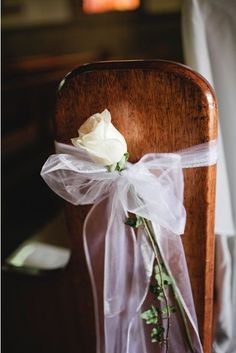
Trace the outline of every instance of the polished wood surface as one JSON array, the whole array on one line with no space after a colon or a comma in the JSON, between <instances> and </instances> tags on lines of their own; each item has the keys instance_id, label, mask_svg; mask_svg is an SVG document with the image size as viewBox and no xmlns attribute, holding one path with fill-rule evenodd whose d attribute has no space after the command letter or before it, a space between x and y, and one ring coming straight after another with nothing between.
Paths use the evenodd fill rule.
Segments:
<instances>
[{"instance_id":1,"label":"polished wood surface","mask_svg":"<svg viewBox=\"0 0 236 353\"><path fill-rule=\"evenodd\" d=\"M126 61L97 63L83 66L74 71L62 82L58 95L55 119L55 139L60 142L69 143L71 137L77 136L77 131L80 126L90 115L102 111L106 108L110 110L114 124L126 138L130 155L130 161L135 162L147 152L172 152L217 138L217 104L212 88L200 75L181 65L175 63L163 61ZM185 232L182 236L189 270L201 337L205 353L211 353L214 251L214 232L215 174L215 166L210 167L186 169L184 172L185 182L184 204L187 211L187 223ZM69 274L78 287L77 305L81 314L78 330L80 341L78 352L91 353L95 352L95 337L89 341L86 332L91 329L93 317L91 288L89 282L84 256L82 240L82 225L88 208L77 207L67 204L67 216L72 245L73 253ZM93 327L90 337L95 334Z\"/></svg>"}]
</instances>

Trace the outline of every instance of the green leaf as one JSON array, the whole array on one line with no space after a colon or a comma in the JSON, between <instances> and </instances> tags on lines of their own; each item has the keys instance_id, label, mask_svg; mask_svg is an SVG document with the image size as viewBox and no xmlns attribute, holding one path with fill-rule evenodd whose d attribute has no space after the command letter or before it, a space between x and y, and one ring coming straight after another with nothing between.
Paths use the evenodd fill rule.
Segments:
<instances>
[{"instance_id":1,"label":"green leaf","mask_svg":"<svg viewBox=\"0 0 236 353\"><path fill-rule=\"evenodd\" d=\"M164 327L160 326L156 326L158 327L154 327L151 332L151 340L153 343L158 342L160 343L163 342L164 338L164 334L163 336L165 329L164 331Z\"/></svg>"},{"instance_id":2,"label":"green leaf","mask_svg":"<svg viewBox=\"0 0 236 353\"><path fill-rule=\"evenodd\" d=\"M170 306L168 305L165 307L161 309L163 310L161 310L163 314L169 314L176 311L174 306Z\"/></svg>"},{"instance_id":3,"label":"green leaf","mask_svg":"<svg viewBox=\"0 0 236 353\"><path fill-rule=\"evenodd\" d=\"M150 292L156 296L157 295L159 291L157 286L154 285L150 285Z\"/></svg>"},{"instance_id":4,"label":"green leaf","mask_svg":"<svg viewBox=\"0 0 236 353\"><path fill-rule=\"evenodd\" d=\"M116 170L117 164L112 164L114 165L110 165L106 167L109 173L110 172L114 172Z\"/></svg>"},{"instance_id":5,"label":"green leaf","mask_svg":"<svg viewBox=\"0 0 236 353\"><path fill-rule=\"evenodd\" d=\"M142 225L143 223L142 217L141 217L137 215L136 216L136 228Z\"/></svg>"},{"instance_id":6,"label":"green leaf","mask_svg":"<svg viewBox=\"0 0 236 353\"><path fill-rule=\"evenodd\" d=\"M127 151L124 155L126 161L128 161L129 155L129 153Z\"/></svg>"},{"instance_id":7,"label":"green leaf","mask_svg":"<svg viewBox=\"0 0 236 353\"><path fill-rule=\"evenodd\" d=\"M136 219L133 217L129 217L129 219L128 217L125 223L125 224L130 226L134 228L136 227Z\"/></svg>"},{"instance_id":8,"label":"green leaf","mask_svg":"<svg viewBox=\"0 0 236 353\"><path fill-rule=\"evenodd\" d=\"M157 266L155 266L155 278L159 286L162 287L162 285L166 285L167 286L172 284L172 280L171 278L168 274L161 270L161 273L159 267Z\"/></svg>"},{"instance_id":9,"label":"green leaf","mask_svg":"<svg viewBox=\"0 0 236 353\"><path fill-rule=\"evenodd\" d=\"M163 302L165 299L164 300L164 296L163 292L160 292L157 297L158 300Z\"/></svg>"},{"instance_id":10,"label":"green leaf","mask_svg":"<svg viewBox=\"0 0 236 353\"><path fill-rule=\"evenodd\" d=\"M126 168L125 167L127 161L129 157L129 153L127 151L123 156L121 160L117 163L107 166L108 173L109 172L114 172L115 170L117 171L121 171Z\"/></svg>"},{"instance_id":11,"label":"green leaf","mask_svg":"<svg viewBox=\"0 0 236 353\"><path fill-rule=\"evenodd\" d=\"M134 228L138 228L141 224L142 226L143 221L142 223L142 218L140 216L136 215L135 215L131 217L128 217L125 223L125 224L130 226Z\"/></svg>"},{"instance_id":12,"label":"green leaf","mask_svg":"<svg viewBox=\"0 0 236 353\"><path fill-rule=\"evenodd\" d=\"M158 321L158 312L156 308L152 305L151 308L141 314L141 318L146 321L146 324L156 324Z\"/></svg>"},{"instance_id":13,"label":"green leaf","mask_svg":"<svg viewBox=\"0 0 236 353\"><path fill-rule=\"evenodd\" d=\"M122 171L125 167L127 161L129 157L129 153L128 152L124 154L121 160L117 163L116 168L115 170L120 171Z\"/></svg>"},{"instance_id":14,"label":"green leaf","mask_svg":"<svg viewBox=\"0 0 236 353\"><path fill-rule=\"evenodd\" d=\"M150 285L150 291L154 296L154 298L160 301L163 301L164 299L163 289L158 285Z\"/></svg>"},{"instance_id":15,"label":"green leaf","mask_svg":"<svg viewBox=\"0 0 236 353\"><path fill-rule=\"evenodd\" d=\"M158 342L157 335L157 329L158 328L154 327L151 332L151 342L156 343L154 342Z\"/></svg>"}]
</instances>

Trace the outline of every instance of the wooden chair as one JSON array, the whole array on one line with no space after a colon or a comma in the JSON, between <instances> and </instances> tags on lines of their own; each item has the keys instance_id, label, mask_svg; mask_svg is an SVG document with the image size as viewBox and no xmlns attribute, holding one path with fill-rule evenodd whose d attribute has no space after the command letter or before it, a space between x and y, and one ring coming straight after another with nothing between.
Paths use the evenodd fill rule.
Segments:
<instances>
[{"instance_id":1,"label":"wooden chair","mask_svg":"<svg viewBox=\"0 0 236 353\"><path fill-rule=\"evenodd\" d=\"M106 107L110 110L114 124L125 137L129 147L130 160L135 163L140 157L149 152L172 152L217 138L217 106L214 92L208 83L198 74L186 67L176 63L163 61L122 61L118 62L101 62L82 66L70 73L63 81L59 88L55 119L55 137L58 142L69 143L71 137L77 136L77 129L88 117L97 112L102 112ZM201 337L205 353L211 353L212 329L213 285L214 253L214 214L215 192L215 166L210 167L186 169L184 173L185 181L185 192L184 203L187 213L186 233L182 236L189 270ZM86 267L82 241L82 226L88 207L77 207L67 204L66 208L69 231L71 236L72 249L73 253L70 272L77 289L77 311L81 316L79 331L81 347L78 347L78 352L90 353L95 352L94 319L91 288ZM92 325L92 332L89 339L87 333L91 331Z\"/></svg>"}]
</instances>

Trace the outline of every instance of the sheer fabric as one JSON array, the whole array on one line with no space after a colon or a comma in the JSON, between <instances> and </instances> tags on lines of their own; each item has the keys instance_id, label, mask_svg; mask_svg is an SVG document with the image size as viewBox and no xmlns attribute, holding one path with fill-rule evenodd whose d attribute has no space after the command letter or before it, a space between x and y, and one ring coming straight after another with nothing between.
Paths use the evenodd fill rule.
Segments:
<instances>
[{"instance_id":1,"label":"sheer fabric","mask_svg":"<svg viewBox=\"0 0 236 353\"><path fill-rule=\"evenodd\" d=\"M216 218L215 222L216 240L216 270L215 281L217 297L217 317L214 345L214 352L219 353L236 353L236 337L233 330L236 324L236 273L235 269L236 253L236 234L234 224L236 220L236 153L236 141L235 137L236 125L235 113L236 109L235 97L236 87L236 0L184 0L182 12L182 30L183 44L186 64L201 74L209 81L216 91L219 105L220 130L219 139L219 156L217 168Z\"/></svg>"},{"instance_id":2,"label":"sheer fabric","mask_svg":"<svg viewBox=\"0 0 236 353\"><path fill-rule=\"evenodd\" d=\"M203 353L198 333L197 322L183 246L179 235L184 232L186 214L183 204L183 191L184 185L182 168L201 167L215 164L217 156L217 145L216 140L175 153L153 153L145 155L135 164L127 163L127 168L121 172L108 172L106 168L93 163L85 152L64 144L56 143L56 149L58 153L49 157L42 169L41 175L52 190L65 199L75 205L94 204L85 221L83 232L85 253L92 283L95 308L95 314L97 337L97 353L153 353L161 350L160 346L151 344L147 328L140 317L140 313L147 305L149 301L148 292L153 267L154 255L143 228L139 228L137 237L132 228L124 224L128 211L152 221L155 231L155 238L160 250L166 266L175 278L178 293L186 315L194 348L196 353ZM172 316L169 346L169 353L187 353L191 351L184 338L181 316L177 314Z\"/></svg>"}]
</instances>

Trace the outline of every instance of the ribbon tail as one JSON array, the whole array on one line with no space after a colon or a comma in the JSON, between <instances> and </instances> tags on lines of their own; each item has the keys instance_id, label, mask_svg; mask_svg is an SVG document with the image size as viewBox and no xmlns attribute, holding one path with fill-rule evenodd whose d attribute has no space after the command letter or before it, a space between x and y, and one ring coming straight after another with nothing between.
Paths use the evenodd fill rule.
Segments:
<instances>
[{"instance_id":1,"label":"ribbon tail","mask_svg":"<svg viewBox=\"0 0 236 353\"><path fill-rule=\"evenodd\" d=\"M136 300L135 306L136 308L132 315L133 315L132 319L130 320L127 337L127 353L149 353L148 343L146 338L147 336L146 329L146 325L144 321L140 317L143 305L147 297L150 285L151 278L153 270L154 258L154 254L147 238L145 232L143 228L139 228L137 234L135 246L134 267L134 272L132 284L132 296L129 301L132 301L132 297Z\"/></svg>"},{"instance_id":2,"label":"ribbon tail","mask_svg":"<svg viewBox=\"0 0 236 353\"><path fill-rule=\"evenodd\" d=\"M85 221L84 226L83 234L85 253L91 280L94 300L97 343L97 353L147 353L143 323L140 317L140 309L148 291L153 265L153 254L144 234L138 233L137 238L132 228L124 224L126 217L125 212L115 199L110 200L104 199L99 203L92 207Z\"/></svg>"},{"instance_id":3,"label":"ribbon tail","mask_svg":"<svg viewBox=\"0 0 236 353\"><path fill-rule=\"evenodd\" d=\"M85 255L90 278L91 282L93 297L94 305L95 325L96 333L96 353L104 353L104 336L103 293L103 274L104 264L105 242L105 233L103 230L106 225L106 220L101 214L103 206L104 200L97 204L93 205L86 217L83 228L83 239ZM99 218L99 226L98 228L97 221Z\"/></svg>"},{"instance_id":4,"label":"ribbon tail","mask_svg":"<svg viewBox=\"0 0 236 353\"><path fill-rule=\"evenodd\" d=\"M105 325L106 353L147 353L144 328L144 324L140 316L140 309L146 297L149 288L153 265L154 257L150 246L143 232L139 231L136 237L132 228L125 225L117 232L117 225L125 222L123 217L120 221L116 211L115 219L117 224L113 221L106 240L107 246L105 257L107 256L107 267L105 262L105 267L113 277L113 279L105 272L105 279L107 275L107 284L109 284L109 290L104 290L104 299L108 299L106 302L108 311L105 314ZM108 255L112 248L118 249L119 257L119 263L113 268L114 263L115 253ZM110 300L113 296L114 301ZM110 295L108 295L110 289Z\"/></svg>"},{"instance_id":5,"label":"ribbon tail","mask_svg":"<svg viewBox=\"0 0 236 353\"><path fill-rule=\"evenodd\" d=\"M182 315L177 304L177 300L173 298L173 303L177 311L177 312L171 315L171 327L169 336L172 338L169 341L169 353L175 353L178 351L185 353L203 353L203 350L198 331L197 319L193 299L190 281L183 246L180 236L172 233L160 227L159 230L154 224L156 239L163 262L169 274L174 280L173 289L174 287L174 296L177 296L183 309ZM193 346L193 350L191 350L186 332L186 328L184 325L183 315L185 317L189 335Z\"/></svg>"}]
</instances>

